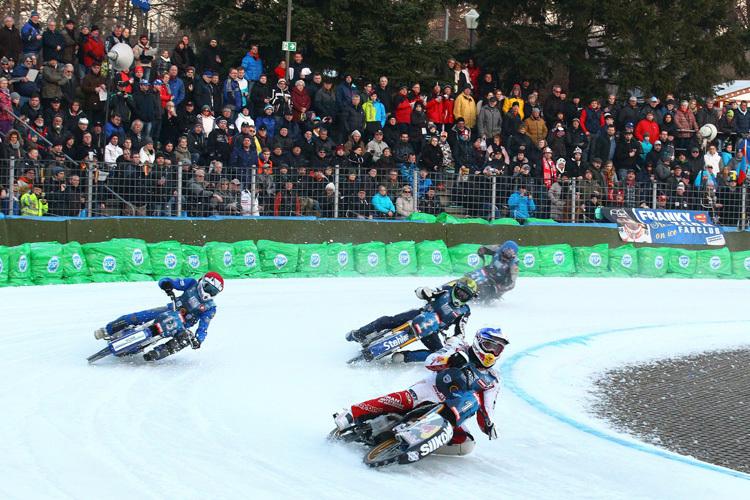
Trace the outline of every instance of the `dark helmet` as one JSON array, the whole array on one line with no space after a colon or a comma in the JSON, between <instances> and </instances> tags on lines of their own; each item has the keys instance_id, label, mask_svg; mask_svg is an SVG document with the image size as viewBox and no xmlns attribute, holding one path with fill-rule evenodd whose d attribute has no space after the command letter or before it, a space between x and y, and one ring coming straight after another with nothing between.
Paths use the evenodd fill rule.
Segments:
<instances>
[{"instance_id":1,"label":"dark helmet","mask_svg":"<svg viewBox=\"0 0 750 500\"><path fill-rule=\"evenodd\" d=\"M510 240L505 242L502 246L500 250L501 257L506 260L510 260L515 259L518 253L519 248L516 242Z\"/></svg>"}]
</instances>

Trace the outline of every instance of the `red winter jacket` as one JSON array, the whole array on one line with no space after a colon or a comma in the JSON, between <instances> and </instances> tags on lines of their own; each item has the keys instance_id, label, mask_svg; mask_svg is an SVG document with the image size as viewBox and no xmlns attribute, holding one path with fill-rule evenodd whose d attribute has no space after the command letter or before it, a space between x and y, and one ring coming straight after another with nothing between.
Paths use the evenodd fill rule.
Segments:
<instances>
[{"instance_id":1,"label":"red winter jacket","mask_svg":"<svg viewBox=\"0 0 750 500\"><path fill-rule=\"evenodd\" d=\"M437 94L433 93L429 99L426 104L426 111L427 119L435 123L436 124L440 124L444 123L442 113L442 98L438 100L437 98L442 96L442 94Z\"/></svg>"},{"instance_id":2,"label":"red winter jacket","mask_svg":"<svg viewBox=\"0 0 750 500\"><path fill-rule=\"evenodd\" d=\"M393 115L396 117L397 123L405 123L410 124L411 120L412 107L410 103L407 98L400 94L397 94L394 98L392 107L393 111Z\"/></svg>"},{"instance_id":3,"label":"red winter jacket","mask_svg":"<svg viewBox=\"0 0 750 500\"><path fill-rule=\"evenodd\" d=\"M649 133L649 141L652 145L659 138L660 134L660 128L658 124L654 121L649 121L646 119L642 119L637 125L635 131L635 135L639 141L643 141L645 132Z\"/></svg>"},{"instance_id":4,"label":"red winter jacket","mask_svg":"<svg viewBox=\"0 0 750 500\"><path fill-rule=\"evenodd\" d=\"M102 63L105 58L105 51L103 43L100 39L96 39L92 36L90 36L84 45L84 54L83 58L84 66L88 67L92 66L96 62Z\"/></svg>"}]
</instances>

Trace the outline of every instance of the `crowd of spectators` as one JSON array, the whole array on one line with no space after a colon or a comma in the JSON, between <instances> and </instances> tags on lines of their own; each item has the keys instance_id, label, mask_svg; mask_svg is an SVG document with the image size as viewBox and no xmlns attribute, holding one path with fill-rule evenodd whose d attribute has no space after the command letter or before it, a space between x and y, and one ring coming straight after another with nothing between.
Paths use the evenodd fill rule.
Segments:
<instances>
[{"instance_id":1,"label":"crowd of spectators","mask_svg":"<svg viewBox=\"0 0 750 500\"><path fill-rule=\"evenodd\" d=\"M494 71L482 71L472 58L465 63L451 58L429 83L392 84L386 76L364 82L344 73L338 84L305 61L303 53L295 53L291 65L263 63L258 45L252 45L241 61L226 61L216 38L197 52L187 35L170 51L152 47L148 33L132 37L129 28L118 25L106 36L97 25L79 25L70 18L60 31L52 19L43 27L36 11L19 30L9 16L0 30L0 126L2 136L0 184L8 186L10 158L19 182L2 191L3 212L78 216L86 205L86 182L97 183L94 210L104 215L179 216L178 205L190 216L256 215L402 219L416 211L437 215L449 206L475 217L552 218L559 221L592 222L598 206L681 208L705 210L731 226L740 218L736 171L740 156L733 151L738 139L750 131L750 114L745 101L718 108L712 99L680 101L673 96L629 96L621 103L614 94L584 102L576 95L568 96L558 84L543 100L529 79L505 87ZM106 77L102 71L108 49L118 43L128 43L134 52L134 66ZM720 133L704 153L697 131L710 122Z\"/></svg>"}]
</instances>

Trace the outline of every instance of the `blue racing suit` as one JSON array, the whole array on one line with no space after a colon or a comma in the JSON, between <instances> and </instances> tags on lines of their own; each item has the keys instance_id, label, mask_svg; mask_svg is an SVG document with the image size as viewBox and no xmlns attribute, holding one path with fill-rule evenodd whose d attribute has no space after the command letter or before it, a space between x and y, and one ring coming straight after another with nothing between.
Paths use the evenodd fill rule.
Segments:
<instances>
[{"instance_id":1,"label":"blue racing suit","mask_svg":"<svg viewBox=\"0 0 750 500\"><path fill-rule=\"evenodd\" d=\"M171 282L175 290L184 292L176 298L176 307L182 314L185 320L185 325L189 328L199 323L195 336L202 344L207 334L208 327L216 312L216 307L212 298L206 301L201 298L198 288L198 281L192 278L162 278L159 282L160 287L165 280ZM129 326L135 326L152 320L160 314L171 310L172 304L164 306L124 315L106 325L108 335L113 335Z\"/></svg>"},{"instance_id":2,"label":"blue racing suit","mask_svg":"<svg viewBox=\"0 0 750 500\"><path fill-rule=\"evenodd\" d=\"M453 302L451 296L452 285L445 285L433 290L433 294L425 306L406 311L392 316L383 316L356 330L355 336L362 338L371 333L387 329L393 329L407 322L412 320L412 328L428 350L404 351L404 361L411 362L424 362L430 353L440 350L443 346L443 342L439 334L447 329L453 324L455 328L453 335L463 337L466 323L470 315L470 307L466 304L456 306Z\"/></svg>"}]
</instances>

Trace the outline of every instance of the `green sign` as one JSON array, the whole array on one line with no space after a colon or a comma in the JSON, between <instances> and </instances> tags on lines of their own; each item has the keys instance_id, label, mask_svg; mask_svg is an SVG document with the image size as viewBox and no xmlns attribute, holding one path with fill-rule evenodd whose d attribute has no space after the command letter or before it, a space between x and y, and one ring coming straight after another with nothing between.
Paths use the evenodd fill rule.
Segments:
<instances>
[{"instance_id":1,"label":"green sign","mask_svg":"<svg viewBox=\"0 0 750 500\"><path fill-rule=\"evenodd\" d=\"M297 46L296 42L289 42L285 41L283 42L282 43L282 50L285 51L296 51L296 46Z\"/></svg>"}]
</instances>

